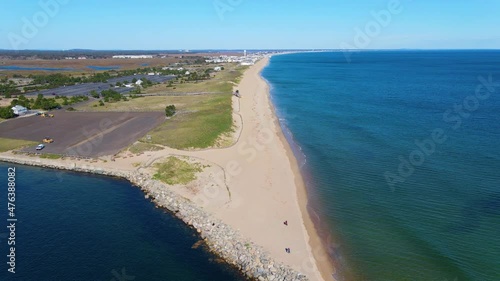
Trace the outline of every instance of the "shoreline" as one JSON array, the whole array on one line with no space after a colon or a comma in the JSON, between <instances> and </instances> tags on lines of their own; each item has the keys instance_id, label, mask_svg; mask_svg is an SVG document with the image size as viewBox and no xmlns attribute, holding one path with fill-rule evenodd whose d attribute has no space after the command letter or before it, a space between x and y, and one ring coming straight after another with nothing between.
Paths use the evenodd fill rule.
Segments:
<instances>
[{"instance_id":1,"label":"shoreline","mask_svg":"<svg viewBox=\"0 0 500 281\"><path fill-rule=\"evenodd\" d=\"M309 236L309 246L313 249L312 253L314 257L323 280L331 280L335 281L334 275L336 271L334 267L334 262L326 250L326 242L321 238L318 228L311 217L312 215L308 209L308 204L309 200L307 190L307 186L304 180L304 176L301 170L298 159L299 156L294 153L291 142L286 136L284 130L285 125L281 123L277 114L275 105L273 105L270 87L270 82L262 76L262 71L270 64L272 56L271 55L268 62L261 70L259 74L264 82L267 86L267 91L268 101L274 116L274 121L279 130L279 138L285 147L295 178L295 182L297 190L298 201L305 227ZM292 52L294 53L278 54L279 55L294 54L298 52Z\"/></svg>"},{"instance_id":2,"label":"shoreline","mask_svg":"<svg viewBox=\"0 0 500 281\"><path fill-rule=\"evenodd\" d=\"M196 229L213 253L238 269L247 277L262 280L334 280L331 273L335 271L307 208L307 190L296 158L283 132L271 98L269 85L260 74L270 61L267 56L246 70L238 86L242 95L242 99L232 98L239 103L236 109L233 101L233 113L241 116L242 122L238 139L231 147L196 151L184 151L168 148L158 151L135 155L124 153L110 162L103 160L89 160L62 159L43 159L9 153L0 153L0 161L36 166L120 177L141 188L157 205L168 210L175 216ZM192 194L183 189L189 186L170 186L152 179L153 172L151 166L154 162L170 156L186 157L200 160L210 164L195 183L197 192ZM285 253L284 247L291 247L292 253ZM283 221L289 222L285 227Z\"/></svg>"}]
</instances>

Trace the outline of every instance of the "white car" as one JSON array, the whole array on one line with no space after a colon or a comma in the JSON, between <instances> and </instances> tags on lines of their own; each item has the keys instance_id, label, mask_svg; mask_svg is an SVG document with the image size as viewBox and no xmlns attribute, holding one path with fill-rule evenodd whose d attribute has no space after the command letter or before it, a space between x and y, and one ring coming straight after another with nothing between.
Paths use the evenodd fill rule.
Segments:
<instances>
[{"instance_id":1,"label":"white car","mask_svg":"<svg viewBox=\"0 0 500 281\"><path fill-rule=\"evenodd\" d=\"M46 146L43 144L39 144L36 148L36 150L41 150Z\"/></svg>"}]
</instances>

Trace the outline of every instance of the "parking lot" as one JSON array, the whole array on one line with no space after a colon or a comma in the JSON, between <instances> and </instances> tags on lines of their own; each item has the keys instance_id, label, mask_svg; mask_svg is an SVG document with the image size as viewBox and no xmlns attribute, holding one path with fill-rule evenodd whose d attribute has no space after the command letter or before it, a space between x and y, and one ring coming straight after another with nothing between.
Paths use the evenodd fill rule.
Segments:
<instances>
[{"instance_id":1,"label":"parking lot","mask_svg":"<svg viewBox=\"0 0 500 281\"><path fill-rule=\"evenodd\" d=\"M51 137L55 142L47 144L41 153L49 153L80 156L85 157L94 157L114 154L130 145L165 120L164 112L98 112L94 113L74 112L55 111L53 119L36 116L12 119L6 122L0 123L0 137L36 141L41 143L44 137ZM27 152L36 152L35 146L23 149Z\"/></svg>"},{"instance_id":2,"label":"parking lot","mask_svg":"<svg viewBox=\"0 0 500 281\"><path fill-rule=\"evenodd\" d=\"M174 75L165 76L161 75L131 75L127 76L113 78L109 79L106 83L87 83L76 85L68 86L28 93L25 95L36 95L40 94L45 95L71 96L82 95L87 95L94 90L99 93L104 90L112 89L120 93L126 93L131 91L135 88L119 87L120 88L111 87L110 84L114 85L118 82L122 83L126 81L131 83L134 78L138 80L141 79L147 79L153 82L158 83L162 83L176 78Z\"/></svg>"}]
</instances>

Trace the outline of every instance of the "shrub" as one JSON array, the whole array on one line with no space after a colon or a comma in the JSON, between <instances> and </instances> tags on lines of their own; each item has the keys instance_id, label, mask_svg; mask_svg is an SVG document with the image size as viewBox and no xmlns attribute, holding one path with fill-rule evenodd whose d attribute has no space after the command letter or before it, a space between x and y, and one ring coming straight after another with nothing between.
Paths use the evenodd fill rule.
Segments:
<instances>
[{"instance_id":1,"label":"shrub","mask_svg":"<svg viewBox=\"0 0 500 281\"><path fill-rule=\"evenodd\" d=\"M93 89L90 93L90 94L93 98L97 98L96 99L100 97L99 93L98 93L94 90Z\"/></svg>"},{"instance_id":2,"label":"shrub","mask_svg":"<svg viewBox=\"0 0 500 281\"><path fill-rule=\"evenodd\" d=\"M175 105L168 105L167 107L166 105L165 112L166 116L169 117L173 116L176 112L176 110Z\"/></svg>"},{"instance_id":3,"label":"shrub","mask_svg":"<svg viewBox=\"0 0 500 281\"><path fill-rule=\"evenodd\" d=\"M0 118L7 119L15 117L15 115L11 108L9 107L0 107Z\"/></svg>"}]
</instances>

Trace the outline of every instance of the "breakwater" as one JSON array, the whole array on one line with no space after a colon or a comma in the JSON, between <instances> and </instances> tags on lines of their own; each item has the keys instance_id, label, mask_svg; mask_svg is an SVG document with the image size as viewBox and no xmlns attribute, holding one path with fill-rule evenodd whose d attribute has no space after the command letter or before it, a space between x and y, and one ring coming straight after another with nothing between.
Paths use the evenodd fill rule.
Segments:
<instances>
[{"instance_id":1,"label":"breakwater","mask_svg":"<svg viewBox=\"0 0 500 281\"><path fill-rule=\"evenodd\" d=\"M306 276L287 266L273 260L266 251L254 243L244 238L231 227L200 208L190 201L170 190L168 186L158 181L154 180L148 175L135 170L127 171L110 168L105 168L94 165L75 163L63 163L59 161L47 159L29 159L0 155L0 161L24 165L37 166L47 168L103 175L122 178L127 180L139 188L145 193L145 197L153 201L157 206L165 209L196 230L212 252L230 265L234 266L249 278L257 280L309 280Z\"/></svg>"}]
</instances>

